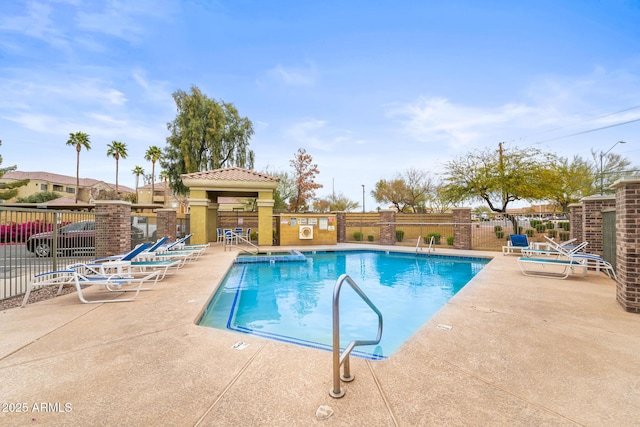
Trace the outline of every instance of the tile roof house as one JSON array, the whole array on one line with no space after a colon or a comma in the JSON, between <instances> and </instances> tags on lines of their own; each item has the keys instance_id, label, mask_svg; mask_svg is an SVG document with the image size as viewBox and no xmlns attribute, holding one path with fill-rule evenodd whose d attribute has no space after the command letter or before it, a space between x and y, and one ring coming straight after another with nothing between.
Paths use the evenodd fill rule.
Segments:
<instances>
[{"instance_id":1,"label":"tile roof house","mask_svg":"<svg viewBox=\"0 0 640 427\"><path fill-rule=\"evenodd\" d=\"M7 200L9 203L14 202L19 197L24 198L39 192L46 191L58 193L62 196L75 199L76 189L76 177L40 171L31 172L21 171L12 171L4 174L0 179L0 184L27 179L31 180L27 185L18 188L19 191L16 199ZM93 200L99 200L113 198L115 191L115 184L108 183L98 180L90 178L80 178L79 183L79 200L87 203ZM123 185L118 185L118 190L121 195L126 194L135 194L135 190Z\"/></svg>"}]
</instances>

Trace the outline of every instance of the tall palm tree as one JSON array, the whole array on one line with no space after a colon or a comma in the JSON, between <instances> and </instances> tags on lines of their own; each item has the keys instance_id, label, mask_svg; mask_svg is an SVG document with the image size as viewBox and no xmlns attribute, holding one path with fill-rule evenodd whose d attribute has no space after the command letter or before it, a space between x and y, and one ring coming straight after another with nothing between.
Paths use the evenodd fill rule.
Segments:
<instances>
[{"instance_id":1,"label":"tall palm tree","mask_svg":"<svg viewBox=\"0 0 640 427\"><path fill-rule=\"evenodd\" d=\"M75 133L70 133L69 139L66 143L66 145L71 146L75 146L77 154L76 181L76 188L75 203L78 204L79 194L79 162L81 149L84 147L87 151L91 149L90 140L89 135L83 132L77 132Z\"/></svg>"},{"instance_id":2,"label":"tall palm tree","mask_svg":"<svg viewBox=\"0 0 640 427\"><path fill-rule=\"evenodd\" d=\"M151 202L153 203L155 192L155 163L163 157L162 150L157 146L150 146L147 150L145 154L145 160L152 162L152 191Z\"/></svg>"},{"instance_id":3,"label":"tall palm tree","mask_svg":"<svg viewBox=\"0 0 640 427\"><path fill-rule=\"evenodd\" d=\"M118 141L112 141L112 143L107 146L108 150L107 151L107 156L114 157L116 161L116 196L118 196L118 189L119 159L121 158L125 159L127 156L127 151L126 144Z\"/></svg>"},{"instance_id":4,"label":"tall palm tree","mask_svg":"<svg viewBox=\"0 0 640 427\"><path fill-rule=\"evenodd\" d=\"M139 203L138 186L139 188L139 179L140 175L144 175L144 169L141 167L136 165L132 171L132 172L136 177L136 185L135 189L136 193L136 203Z\"/></svg>"},{"instance_id":5,"label":"tall palm tree","mask_svg":"<svg viewBox=\"0 0 640 427\"><path fill-rule=\"evenodd\" d=\"M163 180L164 184L164 205L166 208L167 204L167 199L168 187L167 183L169 176L167 171L163 170L159 173L159 177Z\"/></svg>"}]
</instances>

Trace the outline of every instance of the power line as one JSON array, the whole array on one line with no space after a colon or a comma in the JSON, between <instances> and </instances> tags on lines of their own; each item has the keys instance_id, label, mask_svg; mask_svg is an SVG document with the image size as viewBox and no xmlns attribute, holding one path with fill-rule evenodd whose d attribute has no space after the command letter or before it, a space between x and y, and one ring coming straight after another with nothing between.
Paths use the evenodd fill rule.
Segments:
<instances>
[{"instance_id":1,"label":"power line","mask_svg":"<svg viewBox=\"0 0 640 427\"><path fill-rule=\"evenodd\" d=\"M636 119L609 125L597 128L587 130L578 132L571 134L557 137L541 141L537 141L536 143L542 143L556 140L570 137L583 134L594 132L601 130L619 126L640 121L640 118L636 118Z\"/></svg>"}]
</instances>

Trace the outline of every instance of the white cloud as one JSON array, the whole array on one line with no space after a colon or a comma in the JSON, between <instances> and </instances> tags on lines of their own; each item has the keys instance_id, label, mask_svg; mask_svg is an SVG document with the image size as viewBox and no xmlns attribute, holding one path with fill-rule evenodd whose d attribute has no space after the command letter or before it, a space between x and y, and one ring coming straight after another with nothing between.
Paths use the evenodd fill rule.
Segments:
<instances>
[{"instance_id":1,"label":"white cloud","mask_svg":"<svg viewBox=\"0 0 640 427\"><path fill-rule=\"evenodd\" d=\"M269 77L274 80L289 86L314 86L318 78L318 73L315 67L311 64L306 67L285 67L279 64L267 72Z\"/></svg>"},{"instance_id":2,"label":"white cloud","mask_svg":"<svg viewBox=\"0 0 640 427\"><path fill-rule=\"evenodd\" d=\"M52 46L59 48L66 48L68 44L67 36L57 27L51 17L52 11L52 7L47 4L40 2L31 1L27 3L26 15L20 16L8 16L0 17L0 31L23 34L29 37L41 40Z\"/></svg>"}]
</instances>

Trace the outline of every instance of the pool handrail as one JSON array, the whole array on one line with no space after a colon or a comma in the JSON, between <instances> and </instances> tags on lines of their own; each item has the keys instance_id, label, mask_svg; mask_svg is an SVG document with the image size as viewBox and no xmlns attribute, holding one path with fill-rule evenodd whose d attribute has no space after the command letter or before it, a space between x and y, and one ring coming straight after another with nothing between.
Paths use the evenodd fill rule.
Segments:
<instances>
[{"instance_id":1,"label":"pool handrail","mask_svg":"<svg viewBox=\"0 0 640 427\"><path fill-rule=\"evenodd\" d=\"M355 378L350 372L349 356L354 347L361 345L375 345L379 343L382 337L383 325L383 319L382 314L379 310L367 296L358 286L348 274L342 274L337 280L334 287L333 302L333 387L328 394L335 398L340 398L344 396L344 390L342 390L340 380L347 382L353 381ZM346 281L351 287L378 316L378 332L375 340L355 340L349 343L342 354L340 354L340 334L339 311L339 298L342 285ZM340 376L340 366L344 364L344 374Z\"/></svg>"}]
</instances>

